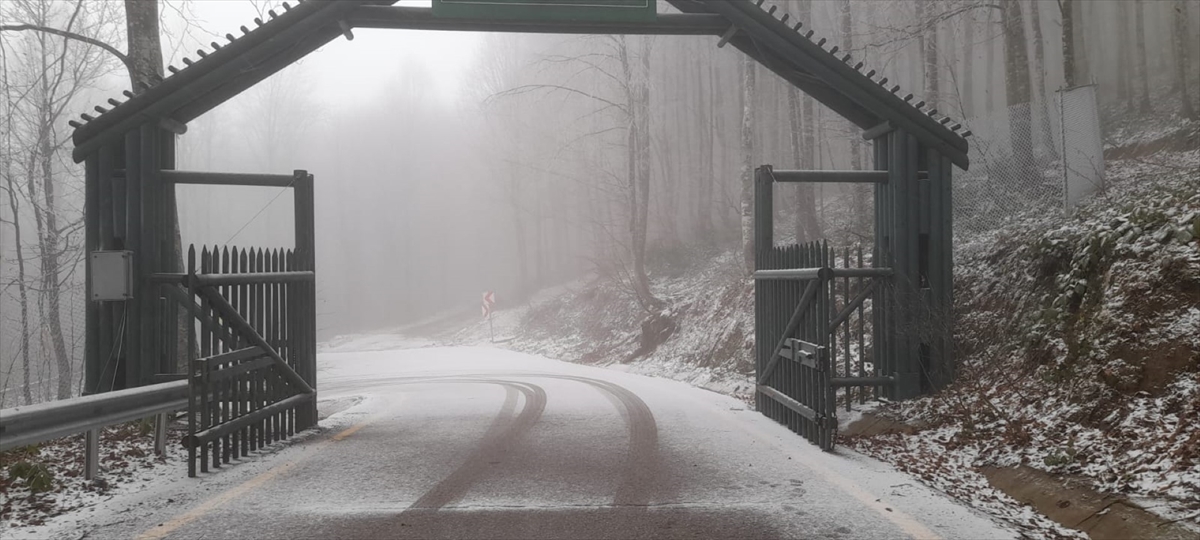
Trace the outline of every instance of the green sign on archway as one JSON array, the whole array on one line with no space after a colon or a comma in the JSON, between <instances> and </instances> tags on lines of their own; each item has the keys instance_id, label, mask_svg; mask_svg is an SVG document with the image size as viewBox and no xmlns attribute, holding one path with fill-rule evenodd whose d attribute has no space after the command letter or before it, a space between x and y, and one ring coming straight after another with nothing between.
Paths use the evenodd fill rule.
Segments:
<instances>
[{"instance_id":1,"label":"green sign on archway","mask_svg":"<svg viewBox=\"0 0 1200 540\"><path fill-rule=\"evenodd\" d=\"M433 0L433 14L437 17L446 17L480 19L558 20L562 21L645 22L656 20L656 0Z\"/></svg>"}]
</instances>

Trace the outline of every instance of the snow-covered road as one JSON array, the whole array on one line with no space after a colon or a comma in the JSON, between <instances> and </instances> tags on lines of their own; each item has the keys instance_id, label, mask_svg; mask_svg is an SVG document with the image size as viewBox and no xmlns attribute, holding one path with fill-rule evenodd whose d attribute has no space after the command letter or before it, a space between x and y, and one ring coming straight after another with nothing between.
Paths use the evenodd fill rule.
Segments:
<instances>
[{"instance_id":1,"label":"snow-covered road","mask_svg":"<svg viewBox=\"0 0 1200 540\"><path fill-rule=\"evenodd\" d=\"M117 496L69 528L89 538L626 538L1011 538L1015 535L883 464L846 451L826 454L736 400L676 382L581 366L490 348L429 348L355 352L352 344L322 353L319 385L323 404L356 404L322 422L321 432L298 439L280 449L197 479L184 479L182 470L136 492Z\"/></svg>"}]
</instances>

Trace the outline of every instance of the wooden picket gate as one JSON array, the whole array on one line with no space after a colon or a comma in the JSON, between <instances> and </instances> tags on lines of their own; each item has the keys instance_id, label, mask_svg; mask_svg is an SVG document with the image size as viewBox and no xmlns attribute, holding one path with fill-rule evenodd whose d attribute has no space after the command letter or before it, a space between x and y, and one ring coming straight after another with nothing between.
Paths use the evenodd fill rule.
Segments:
<instances>
[{"instance_id":1,"label":"wooden picket gate","mask_svg":"<svg viewBox=\"0 0 1200 540\"><path fill-rule=\"evenodd\" d=\"M200 330L189 336L199 354L189 371L189 476L208 471L209 465L217 467L315 425L315 291L313 270L290 250L237 249L201 249L198 273L194 246L189 252L189 296L195 299Z\"/></svg>"},{"instance_id":2,"label":"wooden picket gate","mask_svg":"<svg viewBox=\"0 0 1200 540\"><path fill-rule=\"evenodd\" d=\"M756 172L755 240L756 244L755 299L756 371L756 409L826 450L833 450L837 428L837 389L844 389L843 398L848 410L857 387L860 402L895 384L894 367L883 330L890 326L890 268L876 266L881 262L877 256L866 258L862 249L843 249L840 258L826 242L813 242L801 245L775 246L773 242L773 210L771 186L775 181L768 166Z\"/></svg>"},{"instance_id":3,"label":"wooden picket gate","mask_svg":"<svg viewBox=\"0 0 1200 540\"><path fill-rule=\"evenodd\" d=\"M155 342L163 365L159 379L185 378L189 381L188 434L183 441L189 452L188 476L220 466L316 425L316 310L313 176L299 169L290 175L245 174L163 171L163 177L172 183L217 186L261 186L291 189L294 195L295 249L272 249L225 247L189 247L185 272L152 274L151 280L158 288L158 318L164 326ZM180 308L186 313L187 351L179 355L176 324ZM177 358L187 357L185 373L175 373L171 364Z\"/></svg>"}]
</instances>

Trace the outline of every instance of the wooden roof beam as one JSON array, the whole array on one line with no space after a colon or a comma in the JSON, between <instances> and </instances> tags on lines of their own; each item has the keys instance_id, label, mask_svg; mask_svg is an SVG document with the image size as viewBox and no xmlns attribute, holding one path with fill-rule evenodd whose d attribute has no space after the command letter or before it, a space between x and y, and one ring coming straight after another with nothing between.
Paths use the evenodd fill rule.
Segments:
<instances>
[{"instance_id":1,"label":"wooden roof beam","mask_svg":"<svg viewBox=\"0 0 1200 540\"><path fill-rule=\"evenodd\" d=\"M653 22L530 20L508 20L435 17L431 8L400 6L363 5L353 10L346 16L346 21L354 28L407 29L427 30L575 34L673 35L720 35L729 28L729 22L723 17L713 14L660 13Z\"/></svg>"}]
</instances>

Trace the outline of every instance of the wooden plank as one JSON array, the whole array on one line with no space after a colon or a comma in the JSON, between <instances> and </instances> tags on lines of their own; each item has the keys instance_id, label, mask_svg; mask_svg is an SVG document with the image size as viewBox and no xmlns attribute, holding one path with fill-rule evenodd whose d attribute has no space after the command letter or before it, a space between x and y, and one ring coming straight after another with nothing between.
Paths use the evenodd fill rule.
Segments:
<instances>
[{"instance_id":1,"label":"wooden plank","mask_svg":"<svg viewBox=\"0 0 1200 540\"><path fill-rule=\"evenodd\" d=\"M756 390L760 393L774 400L784 407L805 418L814 423L820 423L819 415L812 409L792 398L775 389L765 385L757 385Z\"/></svg>"},{"instance_id":2,"label":"wooden plank","mask_svg":"<svg viewBox=\"0 0 1200 540\"><path fill-rule=\"evenodd\" d=\"M864 131L862 135L863 140L875 140L888 134L895 129L894 125L889 121L885 121Z\"/></svg>"},{"instance_id":3,"label":"wooden plank","mask_svg":"<svg viewBox=\"0 0 1200 540\"><path fill-rule=\"evenodd\" d=\"M838 326L847 321L856 309L860 309L864 301L873 294L876 284L873 280L868 286L860 291L853 299L848 301L841 311L833 318L829 324L829 332L834 332ZM847 356L850 355L847 348ZM847 335L847 344L849 339Z\"/></svg>"},{"instance_id":4,"label":"wooden plank","mask_svg":"<svg viewBox=\"0 0 1200 540\"><path fill-rule=\"evenodd\" d=\"M820 365L816 360L821 353L822 348L818 345L793 338L786 338L784 347L779 351L779 355L810 369L820 369Z\"/></svg>"},{"instance_id":5,"label":"wooden plank","mask_svg":"<svg viewBox=\"0 0 1200 540\"><path fill-rule=\"evenodd\" d=\"M879 386L887 386L894 385L896 381L895 377L878 376L876 377L832 377L830 382L833 388L854 387Z\"/></svg>"},{"instance_id":6,"label":"wooden plank","mask_svg":"<svg viewBox=\"0 0 1200 540\"><path fill-rule=\"evenodd\" d=\"M188 394L188 435L192 436L198 432L196 418L198 410L198 388L190 379L195 376L198 367L196 363L197 358L196 349L196 343L197 339L195 326L190 320L187 326L188 342L187 350L188 362L186 375L189 377ZM188 446L188 477L197 477L197 454L195 446ZM194 274L196 263L195 245L189 246L186 271ZM189 280L187 297L190 304L195 295L195 286L193 281Z\"/></svg>"},{"instance_id":7,"label":"wooden plank","mask_svg":"<svg viewBox=\"0 0 1200 540\"><path fill-rule=\"evenodd\" d=\"M210 369L222 369L228 365L259 357L266 354L260 347L253 346L227 352L212 356L198 359L199 363L206 366Z\"/></svg>"},{"instance_id":8,"label":"wooden plank","mask_svg":"<svg viewBox=\"0 0 1200 540\"><path fill-rule=\"evenodd\" d=\"M292 186L294 179L293 175L268 174L224 173L191 171L163 171L161 179L165 183L178 184L219 186L251 186L287 188Z\"/></svg>"},{"instance_id":9,"label":"wooden plank","mask_svg":"<svg viewBox=\"0 0 1200 540\"><path fill-rule=\"evenodd\" d=\"M263 417L276 415L283 411L315 398L310 394L298 394L281 400L266 406L255 412L196 434L184 442L190 445L203 445L241 428L248 424L260 421Z\"/></svg>"},{"instance_id":10,"label":"wooden plank","mask_svg":"<svg viewBox=\"0 0 1200 540\"><path fill-rule=\"evenodd\" d=\"M843 334L843 371L846 376L851 376L851 326L848 320L854 310L854 302L850 299L851 289L851 278L845 276L843 280L842 299L843 303L842 310L849 310ZM849 269L851 257L850 248L846 247L843 252L843 268ZM847 413L851 410L852 399L850 391L846 391L844 396ZM830 325L835 328L839 324L835 322ZM857 304L861 306L863 300L858 300ZM859 294L861 295L861 286Z\"/></svg>"},{"instance_id":11,"label":"wooden plank","mask_svg":"<svg viewBox=\"0 0 1200 540\"><path fill-rule=\"evenodd\" d=\"M861 183L876 184L888 182L888 174L883 171L861 171L855 170L845 171L823 170L776 170L771 173L776 182L787 183Z\"/></svg>"},{"instance_id":12,"label":"wooden plank","mask_svg":"<svg viewBox=\"0 0 1200 540\"><path fill-rule=\"evenodd\" d=\"M796 329L804 317L804 313L816 296L818 287L818 281L814 280L809 282L801 299L783 332L782 337L774 348L763 373L759 377L759 384L765 383L775 366L779 357L778 352L784 345L788 336Z\"/></svg>"},{"instance_id":13,"label":"wooden plank","mask_svg":"<svg viewBox=\"0 0 1200 540\"><path fill-rule=\"evenodd\" d=\"M139 318L141 338L135 342L140 349L136 366L136 381L131 387L147 384L158 371L159 362L155 355L157 341L160 335L157 322L162 316L157 310L158 306L156 286L143 277L165 269L160 266L159 243L163 230L161 186L158 180L161 168L160 161L159 128L152 124L143 124L140 128L141 162L136 165L141 168L141 179L140 183L142 202L141 243L142 255L134 254L136 299L141 314ZM135 165L127 162L127 169Z\"/></svg>"},{"instance_id":14,"label":"wooden plank","mask_svg":"<svg viewBox=\"0 0 1200 540\"><path fill-rule=\"evenodd\" d=\"M863 371L867 356L865 346L865 301L859 305L858 314L858 323L857 342L859 354L859 359L857 373L860 377L864 375ZM863 249L861 243L857 248L857 266L861 268L864 264ZM866 393L859 391L859 404L865 403ZM858 287L861 291L863 287L863 277L858 278Z\"/></svg>"},{"instance_id":15,"label":"wooden plank","mask_svg":"<svg viewBox=\"0 0 1200 540\"><path fill-rule=\"evenodd\" d=\"M216 309L220 313L230 321L242 336L246 338L253 344L262 348L269 357L273 358L280 369L280 373L287 381L295 386L301 393L312 393L312 389L288 364L274 349L270 347L262 337L226 300L211 289L212 288L200 288L202 296L206 296Z\"/></svg>"},{"instance_id":16,"label":"wooden plank","mask_svg":"<svg viewBox=\"0 0 1200 540\"><path fill-rule=\"evenodd\" d=\"M197 361L196 365L199 378L196 385L199 389L200 409L200 421L195 432L207 430L212 426L210 404L209 400L210 396L209 388L205 379L207 370L203 369L204 365ZM208 357L212 355L212 345L211 332L201 325L200 357ZM201 474L208 472L209 462L209 445L199 445L200 449L199 461ZM200 264L200 271L205 272L211 271L211 254L205 246L201 251ZM211 308L206 300L201 297L201 301L205 307L206 311L211 315Z\"/></svg>"},{"instance_id":17,"label":"wooden plank","mask_svg":"<svg viewBox=\"0 0 1200 540\"><path fill-rule=\"evenodd\" d=\"M229 252L228 246L222 246L222 256L221 274L228 274L232 271L237 271L235 266L230 259L235 256ZM236 295L236 289L229 287L221 287L219 293L226 297L231 299L233 305L240 305L241 300ZM231 397L233 407L232 414L234 418L240 417L243 413L240 407L241 403L241 396L236 391ZM231 452L236 456L240 449L237 433L236 432L224 437L229 440ZM197 282L200 283L200 276L197 276ZM235 346L241 346L240 339L239 341ZM262 353L261 348L257 352ZM230 381L231 384L235 381Z\"/></svg>"},{"instance_id":18,"label":"wooden plank","mask_svg":"<svg viewBox=\"0 0 1200 540\"><path fill-rule=\"evenodd\" d=\"M142 157L141 133L139 129L133 129L125 134L125 160L129 173L126 177L124 199L124 235L125 249L132 251L133 280L136 285L141 283L143 274L148 267L142 242L144 228L142 208L142 180L141 171L144 164ZM124 371L121 375L120 386L129 388L139 386L139 373L142 359L143 319L143 306L140 300L142 291L134 289L135 300L122 303L122 326L124 327L123 346L125 357L119 360Z\"/></svg>"},{"instance_id":19,"label":"wooden plank","mask_svg":"<svg viewBox=\"0 0 1200 540\"><path fill-rule=\"evenodd\" d=\"M200 274L196 276L200 287L219 287L239 285L245 285L254 286L266 283L311 282L315 280L315 274L310 271L282 272L263 272L224 274ZM261 250L256 251L250 248L251 253L257 255ZM172 274L158 274L170 279Z\"/></svg>"},{"instance_id":20,"label":"wooden plank","mask_svg":"<svg viewBox=\"0 0 1200 540\"><path fill-rule=\"evenodd\" d=\"M830 276L830 269L819 267L810 267L806 268L795 268L758 270L753 273L754 280L815 280Z\"/></svg>"}]
</instances>

